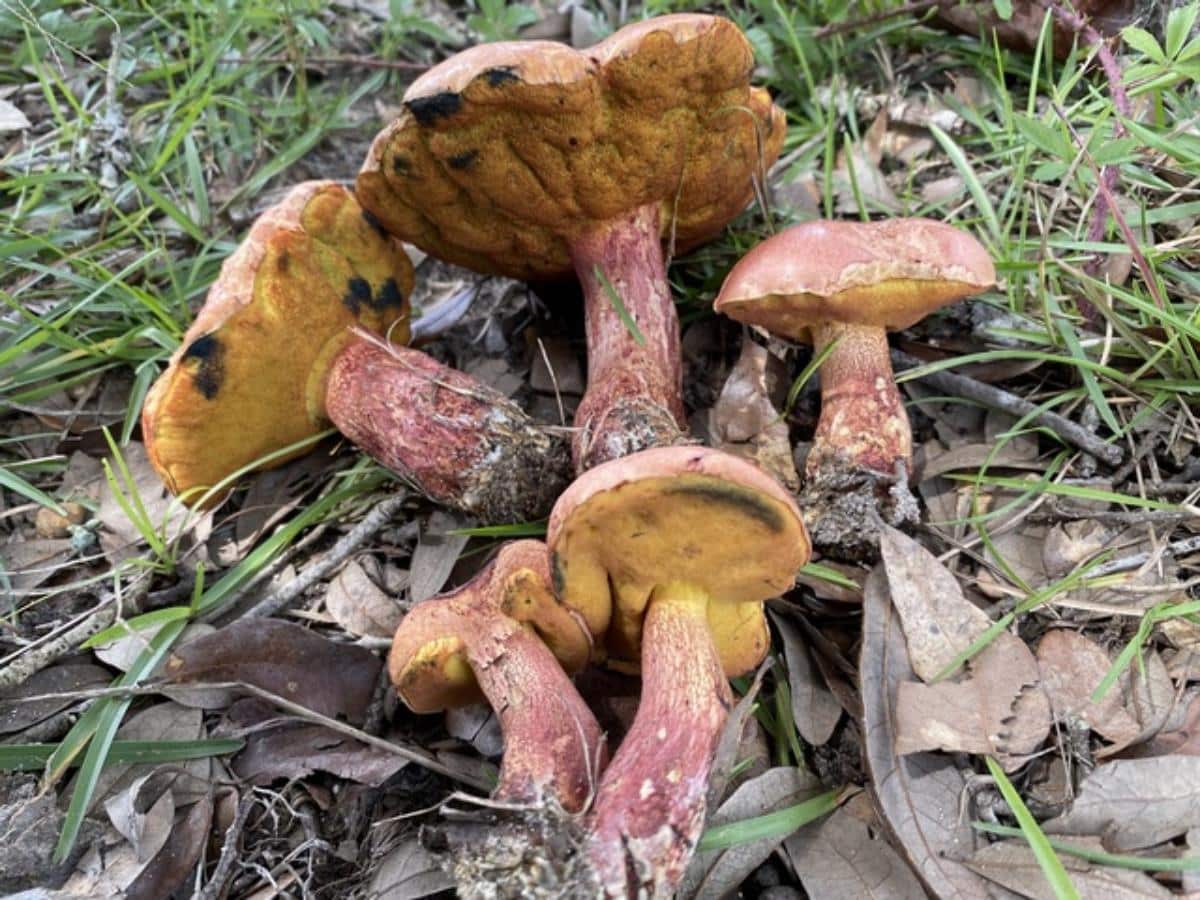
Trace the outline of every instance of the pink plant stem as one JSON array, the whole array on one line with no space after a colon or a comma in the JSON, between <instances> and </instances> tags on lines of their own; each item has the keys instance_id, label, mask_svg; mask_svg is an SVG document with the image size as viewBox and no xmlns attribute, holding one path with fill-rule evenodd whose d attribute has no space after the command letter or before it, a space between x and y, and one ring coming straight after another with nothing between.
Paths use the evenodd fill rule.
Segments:
<instances>
[{"instance_id":1,"label":"pink plant stem","mask_svg":"<svg viewBox=\"0 0 1200 900\"><path fill-rule=\"evenodd\" d=\"M588 387L577 412L573 455L577 473L601 463L652 447L673 445L684 441L680 339L678 318L670 294L661 245L658 207L646 206L578 237L570 245L572 260L584 291L588 350ZM605 282L605 278L642 337L641 343L621 316Z\"/></svg>"},{"instance_id":2,"label":"pink plant stem","mask_svg":"<svg viewBox=\"0 0 1200 900\"><path fill-rule=\"evenodd\" d=\"M821 392L821 410L812 448L806 463L808 479L815 479L821 472L863 470L892 475L898 462L903 462L907 471L912 469L912 445L911 426L895 383L885 329L877 327L831 323L812 328L814 350L817 354L836 339L838 344L820 366Z\"/></svg>"},{"instance_id":3,"label":"pink plant stem","mask_svg":"<svg viewBox=\"0 0 1200 900\"><path fill-rule=\"evenodd\" d=\"M601 780L585 852L604 897L670 897L682 877L704 825L709 772L733 698L711 637L707 616L708 598L703 592L679 582L655 590L645 616L642 661L643 688L636 718Z\"/></svg>"},{"instance_id":4,"label":"pink plant stem","mask_svg":"<svg viewBox=\"0 0 1200 900\"><path fill-rule=\"evenodd\" d=\"M415 483L428 497L474 514L486 522L522 521L545 515L569 477L565 442L535 425L523 411L499 392L417 350L358 336L340 351L331 366L324 391L327 416L344 435L384 465Z\"/></svg>"}]
</instances>

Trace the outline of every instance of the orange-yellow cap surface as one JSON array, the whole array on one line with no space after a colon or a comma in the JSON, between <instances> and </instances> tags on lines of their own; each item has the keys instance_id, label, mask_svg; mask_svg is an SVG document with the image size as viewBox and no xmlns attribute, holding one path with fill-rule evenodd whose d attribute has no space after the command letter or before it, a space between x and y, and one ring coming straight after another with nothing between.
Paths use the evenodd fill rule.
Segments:
<instances>
[{"instance_id":1,"label":"orange-yellow cap surface","mask_svg":"<svg viewBox=\"0 0 1200 900\"><path fill-rule=\"evenodd\" d=\"M800 512L788 491L752 463L706 447L678 446L648 450L602 464L580 476L560 498L550 517L547 540L553 555L555 584L561 600L583 615L594 635L604 635L612 660L628 665L639 660L642 619L653 589L671 582L687 582L709 595L708 618L717 652L728 676L750 671L765 656L769 639L762 603L789 590L811 550Z\"/></svg>"},{"instance_id":2,"label":"orange-yellow cap surface","mask_svg":"<svg viewBox=\"0 0 1200 900\"><path fill-rule=\"evenodd\" d=\"M873 222L811 221L787 228L756 246L731 269L714 304L715 311L793 339L809 341L809 328L816 323L833 322L874 326L895 330L906 328L940 307L985 290L996 282L994 265L986 249L971 234L947 224L921 218L902 218Z\"/></svg>"},{"instance_id":3,"label":"orange-yellow cap surface","mask_svg":"<svg viewBox=\"0 0 1200 900\"><path fill-rule=\"evenodd\" d=\"M153 385L143 406L142 430L149 457L169 489L191 501L241 467L328 427L324 412L324 373L337 351L351 338L350 326L357 325L407 343L408 298L413 286L413 269L401 246L372 223L350 192L334 182L306 182L292 189L281 203L262 214L234 254L227 259L204 304L165 371Z\"/></svg>"},{"instance_id":4,"label":"orange-yellow cap surface","mask_svg":"<svg viewBox=\"0 0 1200 900\"><path fill-rule=\"evenodd\" d=\"M376 138L355 186L360 201L392 232L440 258L473 268L526 278L562 276L572 271L567 246L572 236L643 205L660 204L663 235L673 234L678 247L685 249L711 238L747 205L752 195L752 177L778 157L784 135L784 117L763 89L751 88L752 48L731 20L706 15L678 14L638 22L583 52L551 41L484 44L457 54L420 77L406 92L404 112Z\"/></svg>"}]
</instances>

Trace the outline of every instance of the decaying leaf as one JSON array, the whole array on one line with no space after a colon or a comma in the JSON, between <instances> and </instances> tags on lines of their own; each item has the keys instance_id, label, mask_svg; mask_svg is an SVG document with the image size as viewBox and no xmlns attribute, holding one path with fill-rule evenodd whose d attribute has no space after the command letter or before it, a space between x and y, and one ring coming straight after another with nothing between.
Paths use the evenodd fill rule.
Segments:
<instances>
[{"instance_id":1,"label":"decaying leaf","mask_svg":"<svg viewBox=\"0 0 1200 900\"><path fill-rule=\"evenodd\" d=\"M815 898L827 897L861 898L865 900L924 900L928 895L911 869L881 836L873 836L866 824L840 807L823 820L805 826L784 842L784 848L795 872L809 896Z\"/></svg>"},{"instance_id":2,"label":"decaying leaf","mask_svg":"<svg viewBox=\"0 0 1200 900\"><path fill-rule=\"evenodd\" d=\"M165 844L174 823L175 813L174 795L168 787L172 774L158 770L135 779L128 787L105 800L104 807L111 823L131 844L139 861L149 861Z\"/></svg>"},{"instance_id":3,"label":"decaying leaf","mask_svg":"<svg viewBox=\"0 0 1200 900\"><path fill-rule=\"evenodd\" d=\"M11 734L23 731L47 719L78 701L67 698L26 701L19 699L45 695L69 694L106 685L111 681L111 674L101 667L84 663L55 666L35 673L18 685L0 691L0 735Z\"/></svg>"},{"instance_id":4,"label":"decaying leaf","mask_svg":"<svg viewBox=\"0 0 1200 900\"><path fill-rule=\"evenodd\" d=\"M377 868L371 881L369 896L374 900L417 900L452 888L455 882L442 868L437 857L424 848L414 835L387 854Z\"/></svg>"},{"instance_id":5,"label":"decaying leaf","mask_svg":"<svg viewBox=\"0 0 1200 900\"><path fill-rule=\"evenodd\" d=\"M826 685L820 673L812 661L807 644L799 628L785 616L771 612L771 619L783 640L793 718L798 732L810 745L821 746L829 741L840 720L842 711L840 704Z\"/></svg>"},{"instance_id":6,"label":"decaying leaf","mask_svg":"<svg viewBox=\"0 0 1200 900\"><path fill-rule=\"evenodd\" d=\"M770 754L762 734L762 730L754 714L766 669L764 664L759 670L749 688L733 707L722 730L710 772L707 802L709 809L716 809L725 797L727 789L739 779L756 777L770 767Z\"/></svg>"},{"instance_id":7,"label":"decaying leaf","mask_svg":"<svg viewBox=\"0 0 1200 900\"><path fill-rule=\"evenodd\" d=\"M977 851L967 863L972 870L1021 896L1038 900L1059 900L1026 842L1019 840L1008 840L990 844ZM1095 866L1065 853L1059 853L1058 857L1062 863L1081 900L1151 900L1173 896L1171 892L1145 873L1115 867Z\"/></svg>"},{"instance_id":8,"label":"decaying leaf","mask_svg":"<svg viewBox=\"0 0 1200 900\"><path fill-rule=\"evenodd\" d=\"M1174 755L1141 759L1116 760L1097 767L1083 782L1079 795L1069 811L1042 825L1047 833L1104 837L1106 847L1117 853L1152 846L1174 838L1200 825L1200 756Z\"/></svg>"},{"instance_id":9,"label":"decaying leaf","mask_svg":"<svg viewBox=\"0 0 1200 900\"><path fill-rule=\"evenodd\" d=\"M466 535L450 533L463 527L463 522L447 511L437 510L432 513L426 526L422 528L417 546L413 553L410 565L410 603L417 603L435 595L443 588L468 540Z\"/></svg>"},{"instance_id":10,"label":"decaying leaf","mask_svg":"<svg viewBox=\"0 0 1200 900\"><path fill-rule=\"evenodd\" d=\"M932 680L992 624L988 616L965 598L956 578L930 553L914 540L886 524L880 531L881 556L889 594L902 624L913 671L924 681Z\"/></svg>"},{"instance_id":11,"label":"decaying leaf","mask_svg":"<svg viewBox=\"0 0 1200 900\"><path fill-rule=\"evenodd\" d=\"M1136 748L1136 756L1163 756L1174 754L1189 756L1200 756L1200 692L1194 692L1186 703L1183 719L1177 726L1158 734L1146 744Z\"/></svg>"},{"instance_id":12,"label":"decaying leaf","mask_svg":"<svg viewBox=\"0 0 1200 900\"><path fill-rule=\"evenodd\" d=\"M1116 685L1097 703L1090 698L1111 666L1111 659L1103 649L1086 637L1071 629L1053 629L1044 635L1038 644L1037 661L1044 688L1049 699L1055 720L1061 722L1073 717L1085 722L1100 735L1111 741L1125 743L1134 740L1142 729L1128 706L1129 678Z\"/></svg>"},{"instance_id":13,"label":"decaying leaf","mask_svg":"<svg viewBox=\"0 0 1200 900\"><path fill-rule=\"evenodd\" d=\"M1048 736L1051 723L1049 702L1040 688L1036 661L1023 641L1003 631L968 665L968 677L961 681L934 684L900 683L896 711L896 752L901 755L933 749L995 755L1010 772L1022 764L1026 755L1035 751Z\"/></svg>"},{"instance_id":14,"label":"decaying leaf","mask_svg":"<svg viewBox=\"0 0 1200 900\"><path fill-rule=\"evenodd\" d=\"M126 890L123 900L157 900L174 895L186 882L200 858L213 820L213 803L208 795L191 805L174 826L166 843Z\"/></svg>"},{"instance_id":15,"label":"decaying leaf","mask_svg":"<svg viewBox=\"0 0 1200 900\"><path fill-rule=\"evenodd\" d=\"M979 846L976 833L959 815L960 799L965 786L963 775L948 756L935 753L918 753L899 758L895 753L895 707L899 685L915 682L899 620L888 592L888 584L881 565L872 570L864 591L863 634L860 658L861 693L863 698L864 756L876 794L880 816L892 832L910 865L935 896L969 900L984 900L989 896L985 882L958 861Z\"/></svg>"},{"instance_id":16,"label":"decaying leaf","mask_svg":"<svg viewBox=\"0 0 1200 900\"><path fill-rule=\"evenodd\" d=\"M762 815L800 803L821 792L822 786L816 776L794 767L781 767L769 770L741 785L709 819L708 827L736 822ZM703 900L717 900L735 890L749 874L771 855L785 836L747 842L723 849L698 853L691 862L679 889L680 895Z\"/></svg>"},{"instance_id":17,"label":"decaying leaf","mask_svg":"<svg viewBox=\"0 0 1200 900\"><path fill-rule=\"evenodd\" d=\"M276 727L254 732L247 737L245 748L233 759L232 768L239 778L256 785L266 785L278 779L301 779L319 770L343 778L378 787L406 765L407 761L399 756L359 742L316 724L285 724Z\"/></svg>"},{"instance_id":18,"label":"decaying leaf","mask_svg":"<svg viewBox=\"0 0 1200 900\"><path fill-rule=\"evenodd\" d=\"M381 669L381 661L369 651L354 645L336 643L297 625L273 619L243 619L180 647L171 653L164 668L165 677L174 683L215 682L241 682L253 685L327 716L358 723L363 721Z\"/></svg>"},{"instance_id":19,"label":"decaying leaf","mask_svg":"<svg viewBox=\"0 0 1200 900\"><path fill-rule=\"evenodd\" d=\"M773 359L767 349L751 340L744 340L739 358L722 388L716 403L709 413L708 427L717 448L750 459L793 491L799 489L799 479L795 467L787 422L776 408L772 396L780 379L772 370Z\"/></svg>"},{"instance_id":20,"label":"decaying leaf","mask_svg":"<svg viewBox=\"0 0 1200 900\"><path fill-rule=\"evenodd\" d=\"M342 569L327 589L324 600L327 611L341 627L351 634L391 638L403 617L403 608L367 574L362 563L352 558Z\"/></svg>"},{"instance_id":21,"label":"decaying leaf","mask_svg":"<svg viewBox=\"0 0 1200 900\"><path fill-rule=\"evenodd\" d=\"M470 744L482 755L492 758L499 757L503 750L503 733L497 716L488 704L480 703L447 710L445 716L447 732L452 736Z\"/></svg>"}]
</instances>

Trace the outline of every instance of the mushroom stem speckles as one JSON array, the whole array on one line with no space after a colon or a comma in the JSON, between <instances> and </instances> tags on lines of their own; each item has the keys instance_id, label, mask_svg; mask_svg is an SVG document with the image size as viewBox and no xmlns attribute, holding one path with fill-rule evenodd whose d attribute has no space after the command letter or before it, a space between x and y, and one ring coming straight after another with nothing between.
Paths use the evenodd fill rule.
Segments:
<instances>
[{"instance_id":1,"label":"mushroom stem speckles","mask_svg":"<svg viewBox=\"0 0 1200 900\"><path fill-rule=\"evenodd\" d=\"M571 256L584 291L588 350L588 387L576 414L573 453L577 471L651 447L685 443L679 322L670 294L661 245L658 207L654 205L637 209L625 216L602 224L569 242Z\"/></svg>"},{"instance_id":2,"label":"mushroom stem speckles","mask_svg":"<svg viewBox=\"0 0 1200 900\"><path fill-rule=\"evenodd\" d=\"M643 690L635 720L600 783L585 852L604 897L671 897L697 844L704 821L709 771L733 699L709 630L707 594L691 585L677 581L654 590L645 617L642 662Z\"/></svg>"}]
</instances>

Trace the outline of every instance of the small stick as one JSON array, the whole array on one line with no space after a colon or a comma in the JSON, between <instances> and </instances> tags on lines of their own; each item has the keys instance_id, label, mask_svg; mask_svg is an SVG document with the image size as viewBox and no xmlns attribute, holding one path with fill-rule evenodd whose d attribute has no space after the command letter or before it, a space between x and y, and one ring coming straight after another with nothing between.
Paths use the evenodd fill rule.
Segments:
<instances>
[{"instance_id":1,"label":"small stick","mask_svg":"<svg viewBox=\"0 0 1200 900\"><path fill-rule=\"evenodd\" d=\"M1117 573L1139 568L1158 556L1171 556L1176 558L1200 551L1200 536L1194 536L1173 542L1157 550L1140 552L1103 563L1088 573L1087 578L1090 580Z\"/></svg>"},{"instance_id":2,"label":"small stick","mask_svg":"<svg viewBox=\"0 0 1200 900\"><path fill-rule=\"evenodd\" d=\"M316 582L329 575L383 527L408 499L407 493L403 492L388 497L381 501L357 524L335 544L333 548L318 561L308 566L291 581L271 592L243 615L244 618L269 617L286 608Z\"/></svg>"},{"instance_id":3,"label":"small stick","mask_svg":"<svg viewBox=\"0 0 1200 900\"><path fill-rule=\"evenodd\" d=\"M873 14L860 19L834 23L822 27L813 32L813 37L821 39L844 33L853 31L895 18L910 14L924 12L930 9L941 5L944 0L912 0L900 6Z\"/></svg>"},{"instance_id":4,"label":"small stick","mask_svg":"<svg viewBox=\"0 0 1200 900\"><path fill-rule=\"evenodd\" d=\"M1009 392L965 376L944 371L920 375L921 380L940 390L1019 417L1027 416L1038 410L1034 404ZM1033 421L1051 430L1066 442L1112 466L1119 465L1125 456L1122 449L1103 440L1076 423L1054 412L1043 410L1033 415ZM894 348L890 353L898 372L924 365L922 361Z\"/></svg>"},{"instance_id":5,"label":"small stick","mask_svg":"<svg viewBox=\"0 0 1200 900\"><path fill-rule=\"evenodd\" d=\"M196 895L197 900L220 900L224 892L225 884L232 875L233 867L238 851L239 840L255 799L252 791L247 791L239 800L234 819L226 831L223 844L217 864L209 880Z\"/></svg>"}]
</instances>

